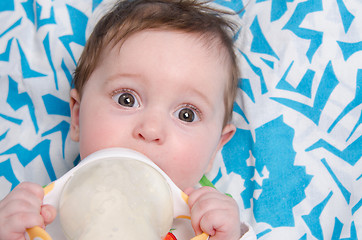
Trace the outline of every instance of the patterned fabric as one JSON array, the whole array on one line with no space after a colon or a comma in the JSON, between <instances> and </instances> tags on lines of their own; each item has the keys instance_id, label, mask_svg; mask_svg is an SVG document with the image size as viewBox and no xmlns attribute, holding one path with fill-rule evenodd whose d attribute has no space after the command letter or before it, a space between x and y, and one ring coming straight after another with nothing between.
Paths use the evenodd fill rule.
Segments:
<instances>
[{"instance_id":1,"label":"patterned fabric","mask_svg":"<svg viewBox=\"0 0 362 240\"><path fill-rule=\"evenodd\" d=\"M362 1L356 0L216 0L217 5L239 12L234 18L240 23L240 29L235 37L242 72L233 120L237 127L236 135L221 151L208 177L220 190L230 193L240 204L242 219L252 225L259 239L362 239L362 31ZM70 114L68 104L72 74L91 27L112 0L20 0L0 0L0 200L21 181L32 181L44 185L61 176L79 161L77 145L69 139Z\"/></svg>"}]
</instances>

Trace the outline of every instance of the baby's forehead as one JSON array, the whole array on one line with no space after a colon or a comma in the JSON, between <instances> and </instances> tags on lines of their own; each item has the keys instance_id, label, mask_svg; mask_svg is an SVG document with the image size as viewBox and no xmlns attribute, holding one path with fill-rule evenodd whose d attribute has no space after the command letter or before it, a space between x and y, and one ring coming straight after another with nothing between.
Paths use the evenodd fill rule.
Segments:
<instances>
[{"instance_id":1,"label":"baby's forehead","mask_svg":"<svg viewBox=\"0 0 362 240\"><path fill-rule=\"evenodd\" d=\"M149 35L156 34L162 32L169 32L177 34L186 41L194 41L194 47L198 47L201 49L205 50L205 52L216 57L219 62L227 67L231 66L231 60L232 56L230 56L227 46L223 42L220 36L217 35L212 32L189 32L175 29L171 28L151 28L149 29L143 29L132 33L121 38L113 38L119 40L115 41L111 41L104 47L101 55L104 57L107 57L110 51L115 51L119 52L124 44L124 43L128 41L132 41L134 35L138 35L146 33Z\"/></svg>"}]
</instances>

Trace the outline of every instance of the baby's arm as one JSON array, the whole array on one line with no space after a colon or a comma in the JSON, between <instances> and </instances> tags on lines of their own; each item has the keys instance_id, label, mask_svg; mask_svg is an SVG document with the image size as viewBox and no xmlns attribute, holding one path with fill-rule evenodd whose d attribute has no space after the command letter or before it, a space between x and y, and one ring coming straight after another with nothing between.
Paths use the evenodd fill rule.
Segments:
<instances>
[{"instance_id":1,"label":"baby's arm","mask_svg":"<svg viewBox=\"0 0 362 240\"><path fill-rule=\"evenodd\" d=\"M43 227L53 221L56 215L56 211L54 207L49 205L42 205L44 196L44 192L41 186L33 183L25 182L20 184L2 200L0 202L0 240L25 240L25 233L26 229L36 226L40 226Z\"/></svg>"},{"instance_id":2,"label":"baby's arm","mask_svg":"<svg viewBox=\"0 0 362 240\"><path fill-rule=\"evenodd\" d=\"M235 200L228 196L219 192L213 188L209 187L203 187L196 190L188 189L184 192L189 195L188 203L191 210L191 224L197 236L203 232L204 232L210 235L210 240L239 240L245 233L248 229L243 228L240 221L238 205Z\"/></svg>"}]
</instances>

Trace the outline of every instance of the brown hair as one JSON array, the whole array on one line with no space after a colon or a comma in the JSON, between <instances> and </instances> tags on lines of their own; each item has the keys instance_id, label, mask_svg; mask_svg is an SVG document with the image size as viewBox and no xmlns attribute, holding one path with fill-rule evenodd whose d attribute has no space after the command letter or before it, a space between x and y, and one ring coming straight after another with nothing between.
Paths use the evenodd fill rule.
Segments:
<instances>
[{"instance_id":1,"label":"brown hair","mask_svg":"<svg viewBox=\"0 0 362 240\"><path fill-rule=\"evenodd\" d=\"M225 109L224 125L228 123L231 118L233 107L233 103L236 95L239 72L235 55L232 35L235 25L221 16L225 14L231 14L213 8L205 2L201 2L196 0L122 0L117 3L96 25L86 44L79 60L74 74L73 83L81 97L83 87L95 69L97 65L103 50L111 43L114 45L124 40L133 33L148 29L153 29L176 30L188 33L194 33L199 34L208 40L217 40L222 48L224 48L230 60L230 79L227 81L224 95Z\"/></svg>"}]
</instances>

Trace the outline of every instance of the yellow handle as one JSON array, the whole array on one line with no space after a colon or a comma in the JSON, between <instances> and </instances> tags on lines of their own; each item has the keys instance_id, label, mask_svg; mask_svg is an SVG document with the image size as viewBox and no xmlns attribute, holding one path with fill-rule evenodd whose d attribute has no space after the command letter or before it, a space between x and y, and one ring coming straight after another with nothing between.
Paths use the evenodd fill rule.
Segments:
<instances>
[{"instance_id":1,"label":"yellow handle","mask_svg":"<svg viewBox=\"0 0 362 240\"><path fill-rule=\"evenodd\" d=\"M52 240L52 239L48 233L42 228L38 226L27 229L26 231L28 234L30 240Z\"/></svg>"},{"instance_id":2,"label":"yellow handle","mask_svg":"<svg viewBox=\"0 0 362 240\"><path fill-rule=\"evenodd\" d=\"M191 239L189 240L205 240L209 239L209 235L205 233L203 233L199 235L194 237Z\"/></svg>"}]
</instances>

